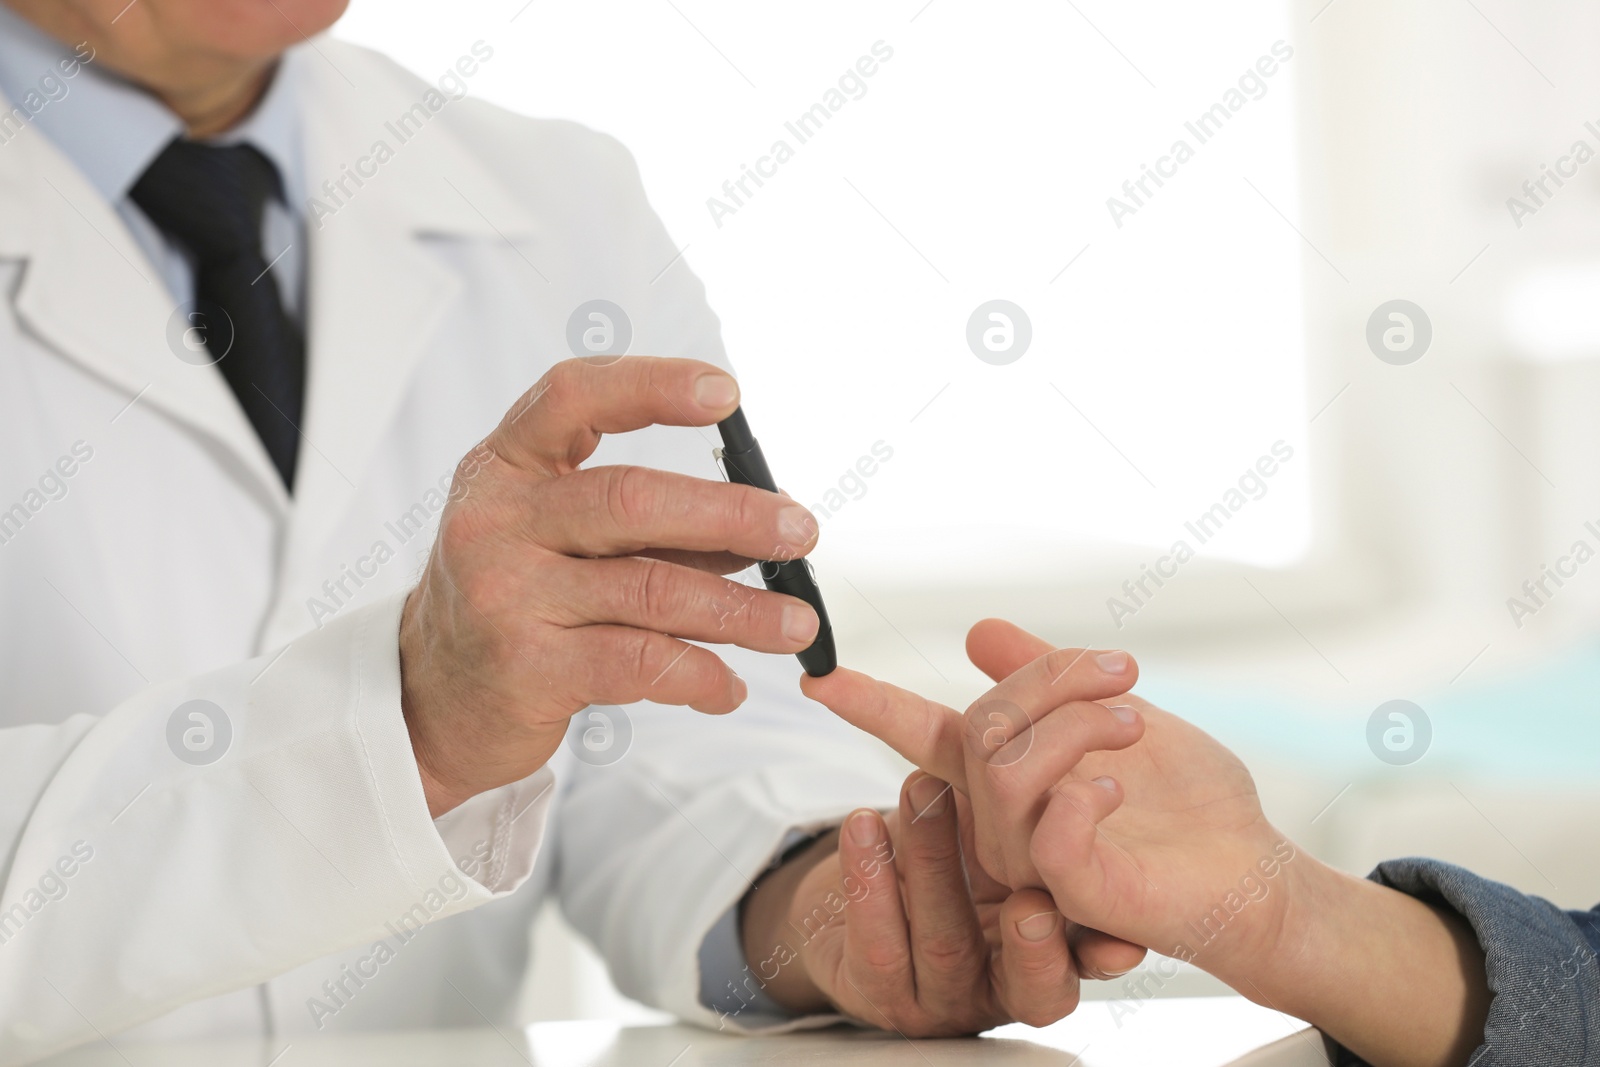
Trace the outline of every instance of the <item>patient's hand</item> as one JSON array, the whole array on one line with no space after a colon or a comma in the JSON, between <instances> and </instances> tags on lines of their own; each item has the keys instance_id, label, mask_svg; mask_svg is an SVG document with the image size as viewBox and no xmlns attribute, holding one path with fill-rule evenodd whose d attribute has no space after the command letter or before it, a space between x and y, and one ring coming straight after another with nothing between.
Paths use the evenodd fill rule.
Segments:
<instances>
[{"instance_id":1,"label":"patient's hand","mask_svg":"<svg viewBox=\"0 0 1600 1067\"><path fill-rule=\"evenodd\" d=\"M1309 1020L1367 1062L1383 1067L1460 1066L1481 1042L1490 999L1483 952L1470 926L1454 911L1335 870L1298 851L1264 818L1252 779L1237 757L1201 730L1124 691L1135 681L1134 664L1121 653L1058 651L1008 623L987 619L968 633L968 657L998 684L965 715L851 671L803 681L806 693L970 794L980 857L1011 886L1044 885L1064 915L1101 933L1191 960L1257 1002ZM1022 729L1003 730L1005 703L1022 710ZM1112 714L1117 705L1133 709L1131 723Z\"/></svg>"},{"instance_id":2,"label":"patient's hand","mask_svg":"<svg viewBox=\"0 0 1600 1067\"><path fill-rule=\"evenodd\" d=\"M1065 916L1090 928L1227 973L1229 958L1248 958L1274 945L1283 926L1284 872L1293 868L1294 848L1266 822L1249 772L1232 753L1197 728L1128 693L1137 671L1127 654L1059 650L1007 623L991 619L975 626L968 638L968 657L998 683L964 714L846 669L802 682L806 692L857 726L874 733L920 767L960 787L971 799L978 853L987 872L1012 888L1045 887Z\"/></svg>"}]
</instances>

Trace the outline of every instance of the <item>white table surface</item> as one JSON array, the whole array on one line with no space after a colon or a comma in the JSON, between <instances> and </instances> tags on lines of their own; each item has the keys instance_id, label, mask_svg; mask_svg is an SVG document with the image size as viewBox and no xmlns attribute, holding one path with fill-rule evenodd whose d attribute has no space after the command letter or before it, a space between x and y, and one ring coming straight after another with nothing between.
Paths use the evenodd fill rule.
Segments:
<instances>
[{"instance_id":1,"label":"white table surface","mask_svg":"<svg viewBox=\"0 0 1600 1067\"><path fill-rule=\"evenodd\" d=\"M873 1033L844 1028L768 1037L737 1037L674 1025L628 1026L596 1021L534 1023L525 1029L493 1028L322 1036L306 1038L147 1044L97 1042L46 1062L52 1067L527 1067L685 1067L864 1065L868 1067L948 1067L989 1063L1012 1067L1225 1067L1328 1067L1323 1040L1303 1023L1234 997L1085 1002L1071 1017L1043 1030L1013 1025L973 1039L909 1041L892 1033Z\"/></svg>"}]
</instances>

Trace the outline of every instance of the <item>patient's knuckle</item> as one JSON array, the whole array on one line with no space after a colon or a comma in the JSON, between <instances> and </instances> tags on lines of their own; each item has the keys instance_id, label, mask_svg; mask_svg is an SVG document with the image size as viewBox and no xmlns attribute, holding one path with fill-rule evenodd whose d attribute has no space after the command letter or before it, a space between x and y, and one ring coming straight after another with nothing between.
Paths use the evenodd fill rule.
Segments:
<instances>
[{"instance_id":1,"label":"patient's knuckle","mask_svg":"<svg viewBox=\"0 0 1600 1067\"><path fill-rule=\"evenodd\" d=\"M978 706L974 705L963 717L962 732L962 739L967 748L976 755L986 755L983 742L984 726Z\"/></svg>"},{"instance_id":2,"label":"patient's knuckle","mask_svg":"<svg viewBox=\"0 0 1600 1067\"><path fill-rule=\"evenodd\" d=\"M1067 851L1055 835L1036 832L1029 842L1028 859L1044 878L1048 880L1059 875L1070 866Z\"/></svg>"},{"instance_id":3,"label":"patient's knuckle","mask_svg":"<svg viewBox=\"0 0 1600 1067\"><path fill-rule=\"evenodd\" d=\"M1043 665L1047 680L1052 682L1064 675L1078 664L1084 656L1084 650L1073 648L1054 649L1044 656Z\"/></svg>"},{"instance_id":4,"label":"patient's knuckle","mask_svg":"<svg viewBox=\"0 0 1600 1067\"><path fill-rule=\"evenodd\" d=\"M931 700L923 698L925 724L923 738L925 745L925 751L932 753L942 753L951 747L961 745L960 723Z\"/></svg>"},{"instance_id":5,"label":"patient's knuckle","mask_svg":"<svg viewBox=\"0 0 1600 1067\"><path fill-rule=\"evenodd\" d=\"M976 844L977 858L980 866L992 879L1007 884L1012 884L1012 880L1009 876L1007 858L1001 845L985 836L979 838Z\"/></svg>"},{"instance_id":6,"label":"patient's knuckle","mask_svg":"<svg viewBox=\"0 0 1600 1067\"><path fill-rule=\"evenodd\" d=\"M987 791L994 805L1010 816L1014 816L1019 808L1029 806L1035 798L1028 794L1029 777L1017 763L999 762L986 765L985 774Z\"/></svg>"},{"instance_id":7,"label":"patient's knuckle","mask_svg":"<svg viewBox=\"0 0 1600 1067\"><path fill-rule=\"evenodd\" d=\"M1072 702L1058 709L1056 714L1066 717L1068 725L1067 738L1070 744L1077 748L1082 748L1086 741L1103 727L1107 714L1100 705L1086 702Z\"/></svg>"}]
</instances>

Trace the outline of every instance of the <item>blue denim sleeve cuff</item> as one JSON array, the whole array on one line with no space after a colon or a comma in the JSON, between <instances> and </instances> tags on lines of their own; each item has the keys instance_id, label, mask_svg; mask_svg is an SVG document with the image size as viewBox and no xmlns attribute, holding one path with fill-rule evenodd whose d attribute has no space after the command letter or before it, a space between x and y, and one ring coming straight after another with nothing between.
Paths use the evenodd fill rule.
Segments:
<instances>
[{"instance_id":1,"label":"blue denim sleeve cuff","mask_svg":"<svg viewBox=\"0 0 1600 1067\"><path fill-rule=\"evenodd\" d=\"M1600 1061L1600 969L1595 951L1600 944L1600 915L1595 911L1567 912L1542 899L1528 895L1450 864L1426 859L1401 859L1383 863L1369 876L1372 880L1431 903L1447 906L1459 913L1473 929L1485 953L1487 980L1493 996L1481 1045L1469 1060L1476 1067L1522 1067L1532 1064L1585 1064ZM1363 1062L1342 1048L1334 1060L1341 1067L1359 1067Z\"/></svg>"}]
</instances>

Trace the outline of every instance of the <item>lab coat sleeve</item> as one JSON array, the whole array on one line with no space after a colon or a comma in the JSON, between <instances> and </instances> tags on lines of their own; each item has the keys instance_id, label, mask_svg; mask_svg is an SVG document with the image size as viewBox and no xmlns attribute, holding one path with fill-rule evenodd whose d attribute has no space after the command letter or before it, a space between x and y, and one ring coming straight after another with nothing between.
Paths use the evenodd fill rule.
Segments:
<instances>
[{"instance_id":1,"label":"lab coat sleeve","mask_svg":"<svg viewBox=\"0 0 1600 1067\"><path fill-rule=\"evenodd\" d=\"M646 703L606 711L622 718L629 737L625 754L603 765L575 764L558 812L557 888L565 914L601 951L619 988L629 996L701 1025L733 1031L827 1024L837 1017L773 1018L755 1008L742 1012L716 1011L702 1001L701 946L796 831L808 834L836 825L856 807L894 808L901 776L884 750L796 693L799 669L790 658L719 649L749 685L750 696L740 709L722 718ZM747 970L727 977L749 993L762 987L761 974ZM777 946L750 946L759 961L774 956Z\"/></svg>"},{"instance_id":2,"label":"lab coat sleeve","mask_svg":"<svg viewBox=\"0 0 1600 1067\"><path fill-rule=\"evenodd\" d=\"M622 758L575 766L557 813L557 886L564 912L600 950L622 992L696 1023L735 1031L826 1024L833 1015L785 1021L747 1011L739 1018L712 1010L702 1002L699 966L703 944L795 831L807 833L835 825L857 807L894 808L902 775L888 750L800 696L799 667L792 656L761 655L719 644L716 649L750 686L747 702L731 716L712 718L681 708L642 704L606 711L632 734ZM605 160L597 169L611 185L605 217L582 220L602 247L614 249L620 262L641 265L635 278L611 280L609 289L631 317L636 336L630 352L696 358L727 365L718 322L707 303L704 289L647 203L633 162L616 142L591 135L586 150ZM715 431L654 427L606 440L588 465L630 462L722 481L711 452ZM727 978L740 983L760 980L742 972Z\"/></svg>"},{"instance_id":3,"label":"lab coat sleeve","mask_svg":"<svg viewBox=\"0 0 1600 1067\"><path fill-rule=\"evenodd\" d=\"M538 846L551 789L548 769L501 795L517 819L491 820L512 856L500 861L498 893L462 875L428 811L400 708L397 632L403 598L398 596L336 619L267 656L192 678L150 686L99 718L81 714L57 726L29 726L0 731L0 818L6 852L0 906L0 1064L17 1063L148 1020L189 1001L251 985L298 965L386 935L386 924L431 922L509 893Z\"/></svg>"}]
</instances>

